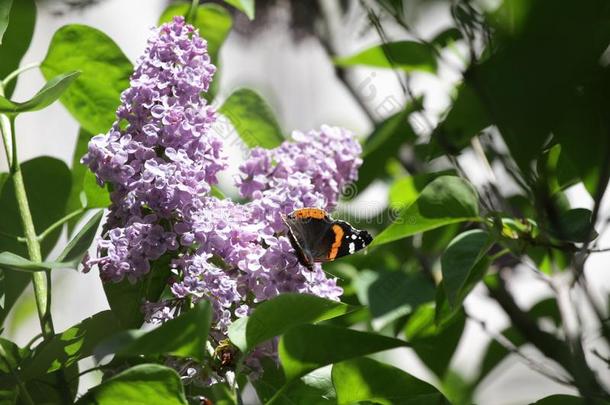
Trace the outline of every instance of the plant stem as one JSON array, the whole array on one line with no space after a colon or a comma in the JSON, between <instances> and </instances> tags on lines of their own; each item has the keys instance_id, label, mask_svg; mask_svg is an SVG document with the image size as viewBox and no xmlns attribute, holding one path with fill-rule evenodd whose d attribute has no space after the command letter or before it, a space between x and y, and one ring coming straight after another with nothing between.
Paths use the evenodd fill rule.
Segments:
<instances>
[{"instance_id":1,"label":"plant stem","mask_svg":"<svg viewBox=\"0 0 610 405\"><path fill-rule=\"evenodd\" d=\"M23 73L28 70L30 70L36 68L40 66L40 63L32 63L27 65L26 65L18 69L17 69L6 76L2 81L3 88L4 87L6 87L8 83L19 75Z\"/></svg>"},{"instance_id":2,"label":"plant stem","mask_svg":"<svg viewBox=\"0 0 610 405\"><path fill-rule=\"evenodd\" d=\"M80 208L66 215L51 225L46 229L39 235L37 237L38 241L41 242L51 233L59 227L60 227L65 223L71 219L79 215L85 211L85 208Z\"/></svg>"},{"instance_id":3,"label":"plant stem","mask_svg":"<svg viewBox=\"0 0 610 405\"><path fill-rule=\"evenodd\" d=\"M5 146L10 143L12 146L10 165L10 173L13 180L19 213L21 218L29 256L30 260L34 262L42 262L42 257L39 242L35 230L30 210L20 165L18 161L14 126L15 116L2 116L1 124L0 128ZM46 272L36 272L32 273L35 296L39 318L43 335L46 340L54 335L54 330L50 312L50 274L47 270Z\"/></svg>"}]
</instances>

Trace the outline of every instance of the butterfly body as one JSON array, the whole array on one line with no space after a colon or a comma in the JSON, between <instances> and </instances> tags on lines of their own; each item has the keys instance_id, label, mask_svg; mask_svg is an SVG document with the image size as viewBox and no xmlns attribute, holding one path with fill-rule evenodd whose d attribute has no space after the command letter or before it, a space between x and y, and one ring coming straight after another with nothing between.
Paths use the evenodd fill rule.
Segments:
<instances>
[{"instance_id":1,"label":"butterfly body","mask_svg":"<svg viewBox=\"0 0 610 405\"><path fill-rule=\"evenodd\" d=\"M288 229L288 236L297 256L299 262L311 270L314 263L332 261L340 257L352 254L362 249L372 242L372 237L366 230L358 230L345 221L332 219L325 210L317 208L302 208L282 217Z\"/></svg>"}]
</instances>

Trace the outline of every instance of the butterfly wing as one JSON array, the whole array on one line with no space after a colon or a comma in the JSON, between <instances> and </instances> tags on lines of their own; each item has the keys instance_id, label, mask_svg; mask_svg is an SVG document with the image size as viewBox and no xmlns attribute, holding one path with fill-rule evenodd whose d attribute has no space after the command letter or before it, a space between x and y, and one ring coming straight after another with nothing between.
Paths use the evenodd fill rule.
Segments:
<instances>
[{"instance_id":1,"label":"butterfly wing","mask_svg":"<svg viewBox=\"0 0 610 405\"><path fill-rule=\"evenodd\" d=\"M327 256L328 248L332 242L332 233L329 231L332 225L332 221L328 216L324 210L313 208L305 208L293 211L290 215L283 215L282 217L288 229L288 236L295 250L300 263L311 269L314 263L322 261Z\"/></svg>"}]
</instances>

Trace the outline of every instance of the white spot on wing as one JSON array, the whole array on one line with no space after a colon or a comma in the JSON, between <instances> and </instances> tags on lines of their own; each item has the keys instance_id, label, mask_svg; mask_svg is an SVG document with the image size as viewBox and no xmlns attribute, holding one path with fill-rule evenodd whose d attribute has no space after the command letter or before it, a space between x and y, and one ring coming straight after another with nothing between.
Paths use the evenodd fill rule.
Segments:
<instances>
[{"instance_id":1,"label":"white spot on wing","mask_svg":"<svg viewBox=\"0 0 610 405\"><path fill-rule=\"evenodd\" d=\"M355 245L352 241L349 245L349 254L353 254L355 251Z\"/></svg>"},{"instance_id":2,"label":"white spot on wing","mask_svg":"<svg viewBox=\"0 0 610 405\"><path fill-rule=\"evenodd\" d=\"M352 234L351 237L351 239L356 240L357 239L357 235L356 234Z\"/></svg>"}]
</instances>

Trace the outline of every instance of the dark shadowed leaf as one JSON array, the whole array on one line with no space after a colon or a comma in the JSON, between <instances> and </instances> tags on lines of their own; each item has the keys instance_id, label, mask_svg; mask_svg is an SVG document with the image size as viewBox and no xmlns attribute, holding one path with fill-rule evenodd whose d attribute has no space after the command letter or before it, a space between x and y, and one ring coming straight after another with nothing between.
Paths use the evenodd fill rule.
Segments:
<instances>
[{"instance_id":1,"label":"dark shadowed leaf","mask_svg":"<svg viewBox=\"0 0 610 405\"><path fill-rule=\"evenodd\" d=\"M145 301L157 302L168 281L170 274L170 264L171 258L165 255L155 261L151 266L150 272L142 279L132 284L126 279L118 283L115 283L110 281L103 284L105 293L110 307L124 329L132 329L139 328L145 319L141 308Z\"/></svg>"},{"instance_id":2,"label":"dark shadowed leaf","mask_svg":"<svg viewBox=\"0 0 610 405\"><path fill-rule=\"evenodd\" d=\"M202 362L206 352L206 343L212 317L212 311L209 302L201 301L193 308L175 318L164 323L154 330L144 333L139 330L124 331L103 342L96 350L96 356L115 353L122 356L147 355L170 354L174 356L193 358Z\"/></svg>"},{"instance_id":3,"label":"dark shadowed leaf","mask_svg":"<svg viewBox=\"0 0 610 405\"><path fill-rule=\"evenodd\" d=\"M459 86L456 99L452 103L447 115L435 129L431 139L427 147L427 154L429 159L435 158L447 153L455 154L470 144L470 140L481 131L492 124L492 122L487 113L479 98L471 87L466 83Z\"/></svg>"},{"instance_id":4,"label":"dark shadowed leaf","mask_svg":"<svg viewBox=\"0 0 610 405\"><path fill-rule=\"evenodd\" d=\"M467 83L473 88L495 124L499 128L512 156L523 172L529 173L532 159L537 158L555 126L559 124L572 107L575 96L598 69L600 58L610 42L610 27L607 23L610 13L605 0L591 0L584 6L580 2L569 0L547 0L532 2L512 0L503 2L490 18L495 34L493 39L494 50L490 57L470 68L465 75ZM561 55L565 63L556 63L556 56Z\"/></svg>"},{"instance_id":5,"label":"dark shadowed leaf","mask_svg":"<svg viewBox=\"0 0 610 405\"><path fill-rule=\"evenodd\" d=\"M456 237L449 245L443 254L441 260L441 266L443 277L443 285L450 305L454 308L460 306L468 294L476 284L484 275L489 265L489 261L486 256L487 253L493 243L489 234L485 231L476 229L464 232Z\"/></svg>"},{"instance_id":6,"label":"dark shadowed leaf","mask_svg":"<svg viewBox=\"0 0 610 405\"><path fill-rule=\"evenodd\" d=\"M371 245L379 245L390 242L445 225L461 222L478 220L478 201L477 194L472 185L460 178L452 176L443 176L436 179L426 186L416 201L408 207L401 211L395 221L380 233L373 241Z\"/></svg>"},{"instance_id":7,"label":"dark shadowed leaf","mask_svg":"<svg viewBox=\"0 0 610 405\"><path fill-rule=\"evenodd\" d=\"M350 56L335 58L334 63L340 66L350 66L361 65L386 68L395 68L402 69L406 71L421 71L433 73L436 72L437 64L433 49L429 46L421 43L410 41L400 41L374 46Z\"/></svg>"},{"instance_id":8,"label":"dark shadowed leaf","mask_svg":"<svg viewBox=\"0 0 610 405\"><path fill-rule=\"evenodd\" d=\"M313 323L343 315L349 311L349 306L341 302L324 299L316 296L305 294L287 293L259 304L253 314L248 317L240 319L233 323L229 329L229 337L232 343L245 352L253 348L258 344L282 334L292 326L307 323Z\"/></svg>"},{"instance_id":9,"label":"dark shadowed leaf","mask_svg":"<svg viewBox=\"0 0 610 405\"><path fill-rule=\"evenodd\" d=\"M344 405L368 401L385 405L399 404L403 405L436 404L447 404L442 394L433 386L411 375L400 369L372 359L362 357L335 364L332 370L332 378L337 394L337 404Z\"/></svg>"},{"instance_id":10,"label":"dark shadowed leaf","mask_svg":"<svg viewBox=\"0 0 610 405\"><path fill-rule=\"evenodd\" d=\"M225 116L229 120L244 143L249 147L255 147L257 146L269 149L279 146L284 140L281 129L275 118L274 113L261 96L252 90L248 89L239 89L231 94L218 111Z\"/></svg>"},{"instance_id":11,"label":"dark shadowed leaf","mask_svg":"<svg viewBox=\"0 0 610 405\"><path fill-rule=\"evenodd\" d=\"M433 38L430 42L431 44L440 48L444 48L459 40L463 37L460 31L456 27L452 27L442 31Z\"/></svg>"},{"instance_id":12,"label":"dark shadowed leaf","mask_svg":"<svg viewBox=\"0 0 610 405\"><path fill-rule=\"evenodd\" d=\"M278 352L285 374L287 382L291 381L323 366L361 356L407 345L404 341L380 335L327 325L300 325L290 329L281 337Z\"/></svg>"},{"instance_id":13,"label":"dark shadowed leaf","mask_svg":"<svg viewBox=\"0 0 610 405\"><path fill-rule=\"evenodd\" d=\"M9 74L18 68L22 58L28 49L32 38L36 19L37 11L34 0L13 0L9 16L8 24L0 45L0 78L4 78ZM16 80L12 80L4 89L4 96L10 98L15 88Z\"/></svg>"},{"instance_id":14,"label":"dark shadowed leaf","mask_svg":"<svg viewBox=\"0 0 610 405\"><path fill-rule=\"evenodd\" d=\"M110 378L102 383L90 389L82 398L77 401L78 405L92 404L101 405L121 404L144 405L154 404L175 405L187 405L184 389L179 376L173 369L156 364L142 364L130 368Z\"/></svg>"},{"instance_id":15,"label":"dark shadowed leaf","mask_svg":"<svg viewBox=\"0 0 610 405\"><path fill-rule=\"evenodd\" d=\"M99 225L104 214L103 210L96 212L93 216L81 229L68 243L64 249L56 259L58 261L73 262L78 264L82 259L94 240Z\"/></svg>"},{"instance_id":16,"label":"dark shadowed leaf","mask_svg":"<svg viewBox=\"0 0 610 405\"><path fill-rule=\"evenodd\" d=\"M420 273L409 274L399 271L374 272L369 270L360 271L354 282L354 287L360 302L368 307L373 318L373 329L380 330L393 321L416 310L421 304L433 300L435 292L433 284Z\"/></svg>"},{"instance_id":17,"label":"dark shadowed leaf","mask_svg":"<svg viewBox=\"0 0 610 405\"><path fill-rule=\"evenodd\" d=\"M597 233L593 228L593 224L591 223L592 213L590 210L583 208L574 208L561 213L557 219L557 223L551 227L551 234L558 239L573 242L584 242L597 238Z\"/></svg>"},{"instance_id":18,"label":"dark shadowed leaf","mask_svg":"<svg viewBox=\"0 0 610 405\"><path fill-rule=\"evenodd\" d=\"M330 375L324 374L312 373L292 382L289 386L285 386L286 381L282 368L269 358L262 360L263 370L263 375L259 378L252 382L259 398L263 403L267 403L271 398L279 392L280 394L275 399L276 403L280 404L285 403L290 403L294 405L333 405L337 403L335 398L336 396Z\"/></svg>"},{"instance_id":19,"label":"dark shadowed leaf","mask_svg":"<svg viewBox=\"0 0 610 405\"><path fill-rule=\"evenodd\" d=\"M416 139L416 135L411 126L407 120L409 115L412 111L406 109L390 117L377 126L368 138L363 149L363 164L359 171L359 175L356 185L358 191L362 192L376 179L382 177L386 174L386 167L390 158L398 156L401 145L407 142L412 142Z\"/></svg>"},{"instance_id":20,"label":"dark shadowed leaf","mask_svg":"<svg viewBox=\"0 0 610 405\"><path fill-rule=\"evenodd\" d=\"M30 379L58 369L67 367L81 359L91 356L96 345L101 341L119 330L119 323L110 311L102 311L57 335L50 340L37 347L32 358L25 361L22 368L22 375L24 379Z\"/></svg>"},{"instance_id":21,"label":"dark shadowed leaf","mask_svg":"<svg viewBox=\"0 0 610 405\"><path fill-rule=\"evenodd\" d=\"M451 360L461 338L465 325L465 317L463 311L453 317L447 322L443 324L437 324L435 318L435 308L434 304L421 305L416 312L409 318L405 330L405 337L422 361L441 379L445 376Z\"/></svg>"},{"instance_id":22,"label":"dark shadowed leaf","mask_svg":"<svg viewBox=\"0 0 610 405\"><path fill-rule=\"evenodd\" d=\"M71 72L69 73L61 74L49 80L30 100L23 102L15 102L0 96L0 113L13 114L40 110L45 108L57 100L68 88L72 83L80 74L79 72Z\"/></svg>"},{"instance_id":23,"label":"dark shadowed leaf","mask_svg":"<svg viewBox=\"0 0 610 405\"><path fill-rule=\"evenodd\" d=\"M132 65L117 45L107 35L96 29L85 25L71 24L60 28L53 37L47 54L41 66L42 73L48 79L66 71L77 70L81 71L81 75L64 94L60 100L84 129L93 134L104 133L110 128L115 119L115 111L120 102L120 93L129 86L129 77L133 69Z\"/></svg>"}]
</instances>

